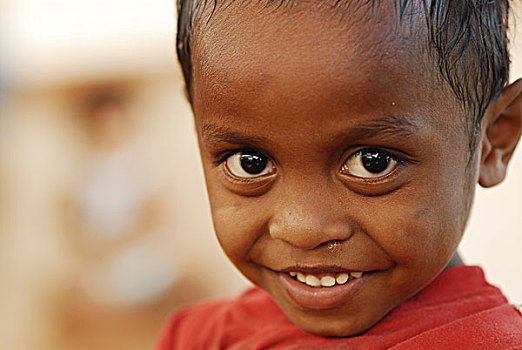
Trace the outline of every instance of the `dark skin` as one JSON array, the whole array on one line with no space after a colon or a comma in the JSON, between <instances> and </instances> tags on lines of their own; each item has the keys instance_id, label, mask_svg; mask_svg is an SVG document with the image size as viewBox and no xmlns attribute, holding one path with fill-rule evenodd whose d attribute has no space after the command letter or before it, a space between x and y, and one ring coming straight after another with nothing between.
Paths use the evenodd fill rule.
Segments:
<instances>
[{"instance_id":1,"label":"dark skin","mask_svg":"<svg viewBox=\"0 0 522 350\"><path fill-rule=\"evenodd\" d=\"M216 234L227 256L247 278L271 294L289 318L304 331L325 336L352 336L368 330L391 310L416 293L437 276L446 266L460 263L454 256L466 225L476 183L491 187L503 179L506 167L520 136L522 113L521 83L513 84L487 111L476 153L470 154L465 111L446 85L428 71L419 37L390 33L395 21L392 10L383 5L378 19L372 19L363 11L347 11L352 26L333 20L334 10L320 9L312 2L297 2L292 9L277 14L261 13L258 7L234 3L214 15L211 26L198 28L194 38L192 103ZM340 303L326 307L295 302L281 282L281 277L291 271L324 273L363 272L358 289Z\"/></svg>"}]
</instances>

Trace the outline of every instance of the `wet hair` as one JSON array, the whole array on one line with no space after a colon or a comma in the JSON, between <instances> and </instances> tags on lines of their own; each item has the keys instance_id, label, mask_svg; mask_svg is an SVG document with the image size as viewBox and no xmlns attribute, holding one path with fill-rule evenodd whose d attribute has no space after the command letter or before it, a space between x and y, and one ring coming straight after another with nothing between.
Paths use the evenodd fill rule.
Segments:
<instances>
[{"instance_id":1,"label":"wet hair","mask_svg":"<svg viewBox=\"0 0 522 350\"><path fill-rule=\"evenodd\" d=\"M434 61L442 79L447 82L456 96L466 108L470 108L473 116L470 131L475 135L480 129L480 123L487 107L501 92L508 82L510 62L507 35L509 11L509 0L393 0L396 9L398 22L404 20L408 7L418 6L423 9L427 32L427 47L431 57ZM178 17L177 52L182 69L189 98L191 100L192 72L191 44L195 22L206 9L207 22L219 8L218 0L177 0ZM299 0L266 0L266 6L274 5L279 6ZM363 0L377 10L383 0ZM335 0L334 5L349 3L354 0ZM256 0L260 3L264 1Z\"/></svg>"}]
</instances>

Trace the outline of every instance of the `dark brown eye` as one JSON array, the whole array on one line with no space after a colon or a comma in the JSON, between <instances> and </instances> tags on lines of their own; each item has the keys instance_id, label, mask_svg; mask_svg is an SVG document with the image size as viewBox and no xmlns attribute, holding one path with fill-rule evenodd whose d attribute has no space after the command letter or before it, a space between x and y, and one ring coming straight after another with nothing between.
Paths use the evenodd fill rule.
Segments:
<instances>
[{"instance_id":1,"label":"dark brown eye","mask_svg":"<svg viewBox=\"0 0 522 350\"><path fill-rule=\"evenodd\" d=\"M398 162L395 156L381 149L375 148L367 148L354 153L343 165L341 171L344 174L362 178L376 178L388 175L394 171L398 166Z\"/></svg>"},{"instance_id":2,"label":"dark brown eye","mask_svg":"<svg viewBox=\"0 0 522 350\"><path fill-rule=\"evenodd\" d=\"M240 163L243 170L252 175L258 175L264 171L268 163L268 158L263 155L257 152L249 152L240 154Z\"/></svg>"},{"instance_id":3,"label":"dark brown eye","mask_svg":"<svg viewBox=\"0 0 522 350\"><path fill-rule=\"evenodd\" d=\"M254 178L274 173L274 168L273 164L266 155L254 150L246 150L234 154L226 159L225 164L227 171L233 176L239 178Z\"/></svg>"},{"instance_id":4,"label":"dark brown eye","mask_svg":"<svg viewBox=\"0 0 522 350\"><path fill-rule=\"evenodd\" d=\"M364 168L368 171L374 174L378 174L386 170L392 160L389 154L378 150L367 150L361 154L361 162Z\"/></svg>"}]
</instances>

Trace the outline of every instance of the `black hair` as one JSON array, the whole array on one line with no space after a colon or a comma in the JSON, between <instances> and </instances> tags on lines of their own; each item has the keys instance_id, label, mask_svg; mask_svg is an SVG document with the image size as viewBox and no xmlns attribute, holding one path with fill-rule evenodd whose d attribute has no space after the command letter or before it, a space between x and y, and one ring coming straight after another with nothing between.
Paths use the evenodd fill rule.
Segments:
<instances>
[{"instance_id":1,"label":"black hair","mask_svg":"<svg viewBox=\"0 0 522 350\"><path fill-rule=\"evenodd\" d=\"M472 134L476 134L480 128L480 123L487 107L502 91L508 82L510 63L507 32L510 6L508 0L394 0L400 22L408 9L415 1L423 7L427 31L427 47L436 63L442 77L449 85L456 96L466 107L471 108L473 113ZM218 8L218 0L177 0L178 20L177 45L177 53L182 68L189 100L191 99L192 69L191 46L194 24L199 14L207 10L209 20ZM266 0L268 6L274 3L279 6L297 0ZM364 0L377 8L383 0ZM335 0L336 4L353 0Z\"/></svg>"}]
</instances>

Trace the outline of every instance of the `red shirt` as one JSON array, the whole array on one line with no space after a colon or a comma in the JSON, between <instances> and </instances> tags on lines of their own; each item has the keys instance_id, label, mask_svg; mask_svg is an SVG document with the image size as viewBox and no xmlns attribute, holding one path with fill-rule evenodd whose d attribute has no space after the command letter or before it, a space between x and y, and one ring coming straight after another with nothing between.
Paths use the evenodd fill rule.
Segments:
<instances>
[{"instance_id":1,"label":"red shirt","mask_svg":"<svg viewBox=\"0 0 522 350\"><path fill-rule=\"evenodd\" d=\"M268 294L258 288L251 288L236 299L200 304L183 310L175 315L166 326L157 346L158 350L180 349L184 350L201 349L209 350L226 349L419 349L522 349L522 317L519 311L508 303L500 290L486 282L483 271L478 267L458 266L443 271L435 280L416 295L392 311L373 327L361 335L345 338L325 338L305 333L292 323Z\"/></svg>"}]
</instances>

